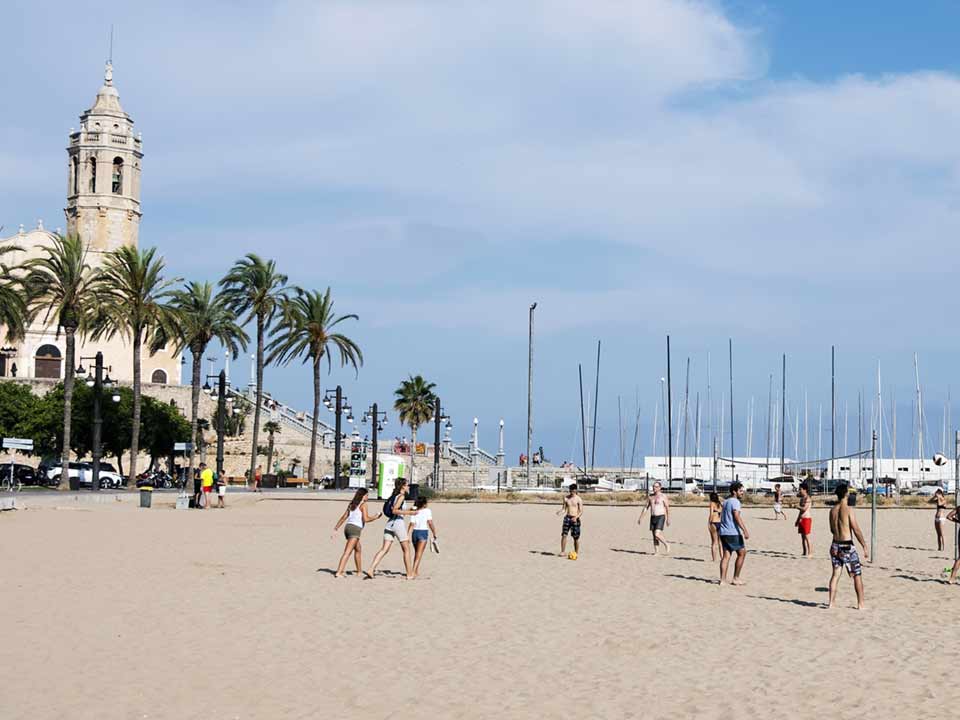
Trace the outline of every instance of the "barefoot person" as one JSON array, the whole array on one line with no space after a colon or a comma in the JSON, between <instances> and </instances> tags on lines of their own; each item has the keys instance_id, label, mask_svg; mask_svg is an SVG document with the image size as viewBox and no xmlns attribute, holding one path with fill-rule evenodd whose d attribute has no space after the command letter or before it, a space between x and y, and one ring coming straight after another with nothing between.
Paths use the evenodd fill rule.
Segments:
<instances>
[{"instance_id":1,"label":"barefoot person","mask_svg":"<svg viewBox=\"0 0 960 720\"><path fill-rule=\"evenodd\" d=\"M741 500L744 494L743 483L736 481L730 485L730 497L723 503L719 530L720 540L723 551L720 563L720 586L724 585L727 581L728 570L731 558L735 553L736 557L732 585L744 585L740 578L746 555L745 540L749 538L749 533L742 518L741 507Z\"/></svg>"},{"instance_id":2,"label":"barefoot person","mask_svg":"<svg viewBox=\"0 0 960 720\"><path fill-rule=\"evenodd\" d=\"M802 556L809 557L812 553L811 548L810 537L812 526L812 500L809 494L808 486L806 482L802 482L799 487L799 495L798 516L795 524L801 537L802 543Z\"/></svg>"},{"instance_id":3,"label":"barefoot person","mask_svg":"<svg viewBox=\"0 0 960 720\"><path fill-rule=\"evenodd\" d=\"M711 558L715 563L721 552L719 536L719 528L721 520L722 508L722 502L715 491L710 493L709 500L708 530L711 540Z\"/></svg>"},{"instance_id":4,"label":"barefoot person","mask_svg":"<svg viewBox=\"0 0 960 720\"><path fill-rule=\"evenodd\" d=\"M861 575L862 571L860 559L853 543L854 536L862 547L865 560L870 561L863 535L857 522L855 513L850 510L847 501L848 487L844 482L836 487L837 502L830 512L829 521L833 539L830 549L832 572L829 584L828 609L833 607L841 570L845 568L854 581L858 609L864 609L864 593Z\"/></svg>"},{"instance_id":5,"label":"barefoot person","mask_svg":"<svg viewBox=\"0 0 960 720\"><path fill-rule=\"evenodd\" d=\"M670 510L669 501L662 490L660 481L653 483L653 490L641 512L637 524L641 524L644 515L649 508L651 513L650 522L650 530L652 534L654 547L654 554L657 554L659 544L663 544L665 553L669 554L670 547L663 535L663 528L670 525L670 519L669 514Z\"/></svg>"},{"instance_id":6,"label":"barefoot person","mask_svg":"<svg viewBox=\"0 0 960 720\"><path fill-rule=\"evenodd\" d=\"M368 523L381 517L382 513L372 516L368 514L367 500L368 490L364 488L359 488L334 527L334 534L343 526L346 544L334 577L339 578L344 576L346 566L352 553L355 561L356 575L360 576L362 569L362 559L360 539L363 527Z\"/></svg>"},{"instance_id":7,"label":"barefoot person","mask_svg":"<svg viewBox=\"0 0 960 720\"><path fill-rule=\"evenodd\" d=\"M375 556L370 569L366 574L369 579L375 577L379 564L391 548L394 542L400 542L406 575L409 580L412 576L412 571L410 553L410 548L404 516L415 514L416 510L403 510L403 506L408 490L407 480L399 477L395 482L394 491L384 504L382 514L386 516L388 521L384 529L383 542L382 546Z\"/></svg>"},{"instance_id":8,"label":"barefoot person","mask_svg":"<svg viewBox=\"0 0 960 720\"><path fill-rule=\"evenodd\" d=\"M566 554L566 543L568 533L572 536L574 544L574 550L578 555L580 551L579 543L581 532L581 518L583 510L582 500L578 493L576 484L571 484L568 489L568 494L564 497L562 507L556 514L564 514L562 529L560 557Z\"/></svg>"},{"instance_id":9,"label":"barefoot person","mask_svg":"<svg viewBox=\"0 0 960 720\"><path fill-rule=\"evenodd\" d=\"M934 520L938 546L938 551L943 551L945 548L943 525L947 520L947 503L943 491L938 488L935 492L931 501L936 504L935 516Z\"/></svg>"},{"instance_id":10,"label":"barefoot person","mask_svg":"<svg viewBox=\"0 0 960 720\"><path fill-rule=\"evenodd\" d=\"M782 502L782 492L780 483L776 483L774 487L774 502L773 506L775 514L775 520L783 519L786 520L786 516L783 511Z\"/></svg>"},{"instance_id":11,"label":"barefoot person","mask_svg":"<svg viewBox=\"0 0 960 720\"><path fill-rule=\"evenodd\" d=\"M954 527L954 532L957 532L957 524L960 524L960 507L951 510L947 516L947 520L955 524ZM960 558L955 560L955 561L950 573L948 583L952 585L956 580L957 575L960 570Z\"/></svg>"},{"instance_id":12,"label":"barefoot person","mask_svg":"<svg viewBox=\"0 0 960 720\"><path fill-rule=\"evenodd\" d=\"M434 543L437 539L436 529L433 521L432 510L427 507L429 500L425 497L420 497L416 502L414 508L416 512L411 521L411 535L414 548L414 557L412 578L418 577L421 560L425 552L432 532Z\"/></svg>"}]
</instances>

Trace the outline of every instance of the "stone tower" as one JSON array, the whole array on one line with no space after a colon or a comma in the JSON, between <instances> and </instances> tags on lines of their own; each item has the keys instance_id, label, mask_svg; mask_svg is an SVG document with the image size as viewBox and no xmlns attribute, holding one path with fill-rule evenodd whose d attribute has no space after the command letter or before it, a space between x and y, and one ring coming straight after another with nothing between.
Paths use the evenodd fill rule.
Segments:
<instances>
[{"instance_id":1,"label":"stone tower","mask_svg":"<svg viewBox=\"0 0 960 720\"><path fill-rule=\"evenodd\" d=\"M67 234L79 234L92 252L110 251L124 244L137 246L140 218L141 139L133 135L133 121L120 105L119 94L114 86L112 65L107 62L104 80L92 107L80 116L80 130L70 133L68 151L68 181L66 215Z\"/></svg>"}]
</instances>

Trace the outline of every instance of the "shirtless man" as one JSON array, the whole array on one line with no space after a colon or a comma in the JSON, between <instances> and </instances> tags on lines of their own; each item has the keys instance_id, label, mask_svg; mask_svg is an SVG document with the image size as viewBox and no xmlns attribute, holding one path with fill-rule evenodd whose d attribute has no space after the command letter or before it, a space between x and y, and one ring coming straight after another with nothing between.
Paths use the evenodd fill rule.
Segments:
<instances>
[{"instance_id":1,"label":"shirtless man","mask_svg":"<svg viewBox=\"0 0 960 720\"><path fill-rule=\"evenodd\" d=\"M854 536L863 549L864 560L870 561L864 538L857 521L855 513L850 510L847 501L848 486L843 482L836 487L837 503L831 510L829 518L833 540L830 550L832 573L829 585L829 596L828 609L833 607L840 575L842 568L846 568L849 575L853 578L857 599L857 609L864 610L864 594L861 574L862 572L861 563L853 542Z\"/></svg>"},{"instance_id":2,"label":"shirtless man","mask_svg":"<svg viewBox=\"0 0 960 720\"><path fill-rule=\"evenodd\" d=\"M799 495L798 516L795 524L801 537L802 543L802 555L807 558L812 554L810 538L812 526L812 500L809 494L807 482L802 482L799 487Z\"/></svg>"},{"instance_id":3,"label":"shirtless man","mask_svg":"<svg viewBox=\"0 0 960 720\"><path fill-rule=\"evenodd\" d=\"M583 503L581 498L578 494L576 484L571 484L568 491L568 495L564 497L561 510L556 515L564 514L562 530L560 556L565 556L565 551L568 532L572 536L574 543L574 552L580 553L579 541L581 532L581 517L583 510Z\"/></svg>"},{"instance_id":4,"label":"shirtless man","mask_svg":"<svg viewBox=\"0 0 960 720\"><path fill-rule=\"evenodd\" d=\"M774 489L774 502L773 506L775 514L775 520L779 520L781 517L786 520L786 516L782 508L782 492L780 483L776 483Z\"/></svg>"},{"instance_id":5,"label":"shirtless man","mask_svg":"<svg viewBox=\"0 0 960 720\"><path fill-rule=\"evenodd\" d=\"M661 482L654 482L652 494L648 496L647 504L644 506L638 519L638 524L642 524L642 519L647 510L651 511L650 524L650 530L653 536L654 554L657 554L658 548L662 542L666 554L669 554L669 545L663 535L664 526L670 526L670 510L669 501L662 491Z\"/></svg>"}]
</instances>

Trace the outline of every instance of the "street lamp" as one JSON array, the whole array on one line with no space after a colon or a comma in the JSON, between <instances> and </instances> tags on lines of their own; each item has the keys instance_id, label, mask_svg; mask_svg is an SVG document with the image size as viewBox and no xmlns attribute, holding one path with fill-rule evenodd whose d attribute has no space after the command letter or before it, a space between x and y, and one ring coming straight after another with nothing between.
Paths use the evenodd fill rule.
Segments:
<instances>
[{"instance_id":1,"label":"street lamp","mask_svg":"<svg viewBox=\"0 0 960 720\"><path fill-rule=\"evenodd\" d=\"M362 416L362 423L371 422L372 447L371 466L371 479L372 487L378 488L378 463L377 459L378 449L378 433L383 430L383 426L387 421L387 416L386 412L379 411L376 401Z\"/></svg>"},{"instance_id":2,"label":"street lamp","mask_svg":"<svg viewBox=\"0 0 960 720\"><path fill-rule=\"evenodd\" d=\"M88 373L82 365L83 360L94 360L94 376L87 379L86 384L94 389L93 402L92 454L92 474L91 489L97 492L100 488L100 461L102 453L101 444L102 419L101 408L101 395L104 387L113 387L118 384L108 376L112 367L106 369L108 374L104 378L103 354L99 351L93 356L79 357L80 364L76 369L75 374L82 377ZM112 401L117 403L121 400L118 392L115 388L112 397Z\"/></svg>"},{"instance_id":3,"label":"street lamp","mask_svg":"<svg viewBox=\"0 0 960 720\"><path fill-rule=\"evenodd\" d=\"M339 384L335 389L326 389L323 403L328 409L335 413L335 436L334 459L334 488L341 489L341 479L340 460L341 454L341 417L345 411L347 415L347 422L353 423L352 407L347 402L347 397L342 394L342 388Z\"/></svg>"},{"instance_id":4,"label":"street lamp","mask_svg":"<svg viewBox=\"0 0 960 720\"><path fill-rule=\"evenodd\" d=\"M225 370L221 370L218 375L206 375L203 391L212 397L217 397L217 448L216 461L217 475L222 478L224 461L224 427L226 412L227 389L229 385L226 380ZM214 388L209 384L210 378L216 378L218 387ZM235 414L239 414L239 408L233 408Z\"/></svg>"},{"instance_id":5,"label":"street lamp","mask_svg":"<svg viewBox=\"0 0 960 720\"><path fill-rule=\"evenodd\" d=\"M436 396L435 400L434 415L433 419L434 423L434 468L433 481L435 489L439 489L440 439L441 422L447 422L448 431L451 427L449 417L442 408L440 398Z\"/></svg>"}]
</instances>

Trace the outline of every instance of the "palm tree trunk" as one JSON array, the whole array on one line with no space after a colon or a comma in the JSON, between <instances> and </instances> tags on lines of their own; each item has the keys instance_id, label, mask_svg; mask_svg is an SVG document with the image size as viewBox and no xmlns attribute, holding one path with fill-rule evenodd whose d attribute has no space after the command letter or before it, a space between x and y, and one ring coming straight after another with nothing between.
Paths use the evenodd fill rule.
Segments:
<instances>
[{"instance_id":1,"label":"palm tree trunk","mask_svg":"<svg viewBox=\"0 0 960 720\"><path fill-rule=\"evenodd\" d=\"M313 373L314 395L313 412L311 434L311 444L308 468L308 482L313 486L315 474L316 446L318 431L318 424L319 410L321 398L320 356L313 359Z\"/></svg>"},{"instance_id":2,"label":"palm tree trunk","mask_svg":"<svg viewBox=\"0 0 960 720\"><path fill-rule=\"evenodd\" d=\"M64 376L64 404L63 427L63 443L61 461L60 485L69 487L69 466L71 443L72 406L75 366L75 327L68 326L64 328L66 349Z\"/></svg>"},{"instance_id":3,"label":"palm tree trunk","mask_svg":"<svg viewBox=\"0 0 960 720\"><path fill-rule=\"evenodd\" d=\"M257 343L256 366L256 398L252 431L252 450L248 482L252 483L254 480L257 462L258 450L258 437L260 421L263 387L265 326L264 317L257 315Z\"/></svg>"},{"instance_id":4,"label":"palm tree trunk","mask_svg":"<svg viewBox=\"0 0 960 720\"><path fill-rule=\"evenodd\" d=\"M417 437L417 426L413 425L411 426L412 438L410 453L411 463L409 483L412 485L416 482L415 469L416 437Z\"/></svg>"},{"instance_id":5,"label":"palm tree trunk","mask_svg":"<svg viewBox=\"0 0 960 720\"><path fill-rule=\"evenodd\" d=\"M273 462L274 444L274 433L270 431L268 441L267 466L268 473L273 473L273 467L272 460Z\"/></svg>"},{"instance_id":6,"label":"palm tree trunk","mask_svg":"<svg viewBox=\"0 0 960 720\"><path fill-rule=\"evenodd\" d=\"M199 402L200 392L200 378L201 374L203 349L194 346L191 350L193 358L192 368L191 391L191 429L190 438L191 442L187 473L184 479L184 490L193 480L193 474L195 458L195 448L197 444Z\"/></svg>"},{"instance_id":7,"label":"palm tree trunk","mask_svg":"<svg viewBox=\"0 0 960 720\"><path fill-rule=\"evenodd\" d=\"M138 329L133 335L133 399L132 432L130 451L129 476L129 482L132 488L136 486L136 475L139 446L139 438L141 415L141 354L142 332Z\"/></svg>"}]
</instances>

